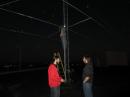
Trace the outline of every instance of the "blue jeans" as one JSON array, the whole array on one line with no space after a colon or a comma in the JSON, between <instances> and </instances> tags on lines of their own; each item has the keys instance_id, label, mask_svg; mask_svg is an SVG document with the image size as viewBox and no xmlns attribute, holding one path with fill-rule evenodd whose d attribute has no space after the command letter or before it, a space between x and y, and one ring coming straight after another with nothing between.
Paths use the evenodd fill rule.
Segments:
<instances>
[{"instance_id":1,"label":"blue jeans","mask_svg":"<svg viewBox=\"0 0 130 97\"><path fill-rule=\"evenodd\" d=\"M87 97L93 97L92 90L92 83L83 83L83 88L84 96Z\"/></svg>"},{"instance_id":2,"label":"blue jeans","mask_svg":"<svg viewBox=\"0 0 130 97\"><path fill-rule=\"evenodd\" d=\"M56 87L51 87L51 89L50 87L51 97L60 97L60 86Z\"/></svg>"}]
</instances>

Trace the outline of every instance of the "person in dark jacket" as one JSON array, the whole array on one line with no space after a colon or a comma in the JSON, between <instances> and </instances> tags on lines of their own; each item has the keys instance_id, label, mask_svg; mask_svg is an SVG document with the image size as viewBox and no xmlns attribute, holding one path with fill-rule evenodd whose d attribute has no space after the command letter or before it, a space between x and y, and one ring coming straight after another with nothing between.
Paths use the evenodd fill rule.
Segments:
<instances>
[{"instance_id":1,"label":"person in dark jacket","mask_svg":"<svg viewBox=\"0 0 130 97\"><path fill-rule=\"evenodd\" d=\"M60 59L59 56L54 56L53 59L52 63L49 65L48 72L48 82L50 89L51 97L60 97L60 86L63 81L64 83L64 80L59 74L58 70L56 66L57 65L60 63Z\"/></svg>"},{"instance_id":2,"label":"person in dark jacket","mask_svg":"<svg viewBox=\"0 0 130 97\"><path fill-rule=\"evenodd\" d=\"M83 56L83 62L85 65L84 69L83 70L82 76L83 82L83 88L84 96L87 97L93 97L92 89L93 75L93 66L92 61L90 56Z\"/></svg>"}]
</instances>

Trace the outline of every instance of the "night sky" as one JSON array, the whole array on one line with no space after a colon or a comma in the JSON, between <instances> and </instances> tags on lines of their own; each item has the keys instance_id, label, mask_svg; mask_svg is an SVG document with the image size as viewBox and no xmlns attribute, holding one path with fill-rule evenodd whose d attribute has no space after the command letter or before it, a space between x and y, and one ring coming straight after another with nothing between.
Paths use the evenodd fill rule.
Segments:
<instances>
[{"instance_id":1,"label":"night sky","mask_svg":"<svg viewBox=\"0 0 130 97\"><path fill-rule=\"evenodd\" d=\"M0 57L0 64L7 64L11 63L15 64L19 63L20 57L23 64L33 63L40 64L47 63L53 52L58 50L58 51L62 52L62 47L60 37L59 27L63 24L63 17L62 0L14 0L15 2L9 4L7 3L13 0L0 0ZM130 1L126 0L120 0L122 1L116 0L68 0L68 2L88 15L86 16L76 10L69 5L68 6L69 13L68 19L69 17L69 26L70 26L80 21L91 17L91 19L69 28L70 50L70 56L71 60L75 61L83 54L89 52L100 52L112 50L120 50L129 52L130 22Z\"/></svg>"}]
</instances>

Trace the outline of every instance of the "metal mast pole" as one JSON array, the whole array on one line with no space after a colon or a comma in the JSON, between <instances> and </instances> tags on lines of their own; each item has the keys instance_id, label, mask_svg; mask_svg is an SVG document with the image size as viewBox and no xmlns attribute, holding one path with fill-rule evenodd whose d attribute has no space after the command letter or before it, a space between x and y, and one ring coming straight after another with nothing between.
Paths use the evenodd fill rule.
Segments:
<instances>
[{"instance_id":1,"label":"metal mast pole","mask_svg":"<svg viewBox=\"0 0 130 97\"><path fill-rule=\"evenodd\" d=\"M64 35L63 36L65 40L64 41L64 61L65 75L65 80L68 81L68 69L67 71L69 64L69 39L68 35L69 37L68 32L68 6L64 1L68 2L67 1L69 0L62 0L63 2L63 28L61 29L65 29L63 31Z\"/></svg>"}]
</instances>

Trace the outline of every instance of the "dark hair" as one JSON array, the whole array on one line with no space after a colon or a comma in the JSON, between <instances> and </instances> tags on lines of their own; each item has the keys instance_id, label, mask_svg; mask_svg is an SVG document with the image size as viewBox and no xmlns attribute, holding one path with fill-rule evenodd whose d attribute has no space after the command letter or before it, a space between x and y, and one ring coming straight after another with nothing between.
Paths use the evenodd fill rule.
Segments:
<instances>
[{"instance_id":1,"label":"dark hair","mask_svg":"<svg viewBox=\"0 0 130 97\"><path fill-rule=\"evenodd\" d=\"M54 62L55 60L61 58L56 54L58 53L54 53L53 58L52 56L52 61L50 62Z\"/></svg>"},{"instance_id":2,"label":"dark hair","mask_svg":"<svg viewBox=\"0 0 130 97\"><path fill-rule=\"evenodd\" d=\"M82 57L89 58L90 58L90 55L85 55Z\"/></svg>"},{"instance_id":3,"label":"dark hair","mask_svg":"<svg viewBox=\"0 0 130 97\"><path fill-rule=\"evenodd\" d=\"M91 56L89 55L84 55L83 57L87 59L90 58L91 60Z\"/></svg>"},{"instance_id":4,"label":"dark hair","mask_svg":"<svg viewBox=\"0 0 130 97\"><path fill-rule=\"evenodd\" d=\"M88 59L88 64L92 64L92 59L90 55L84 55L83 58Z\"/></svg>"}]
</instances>

